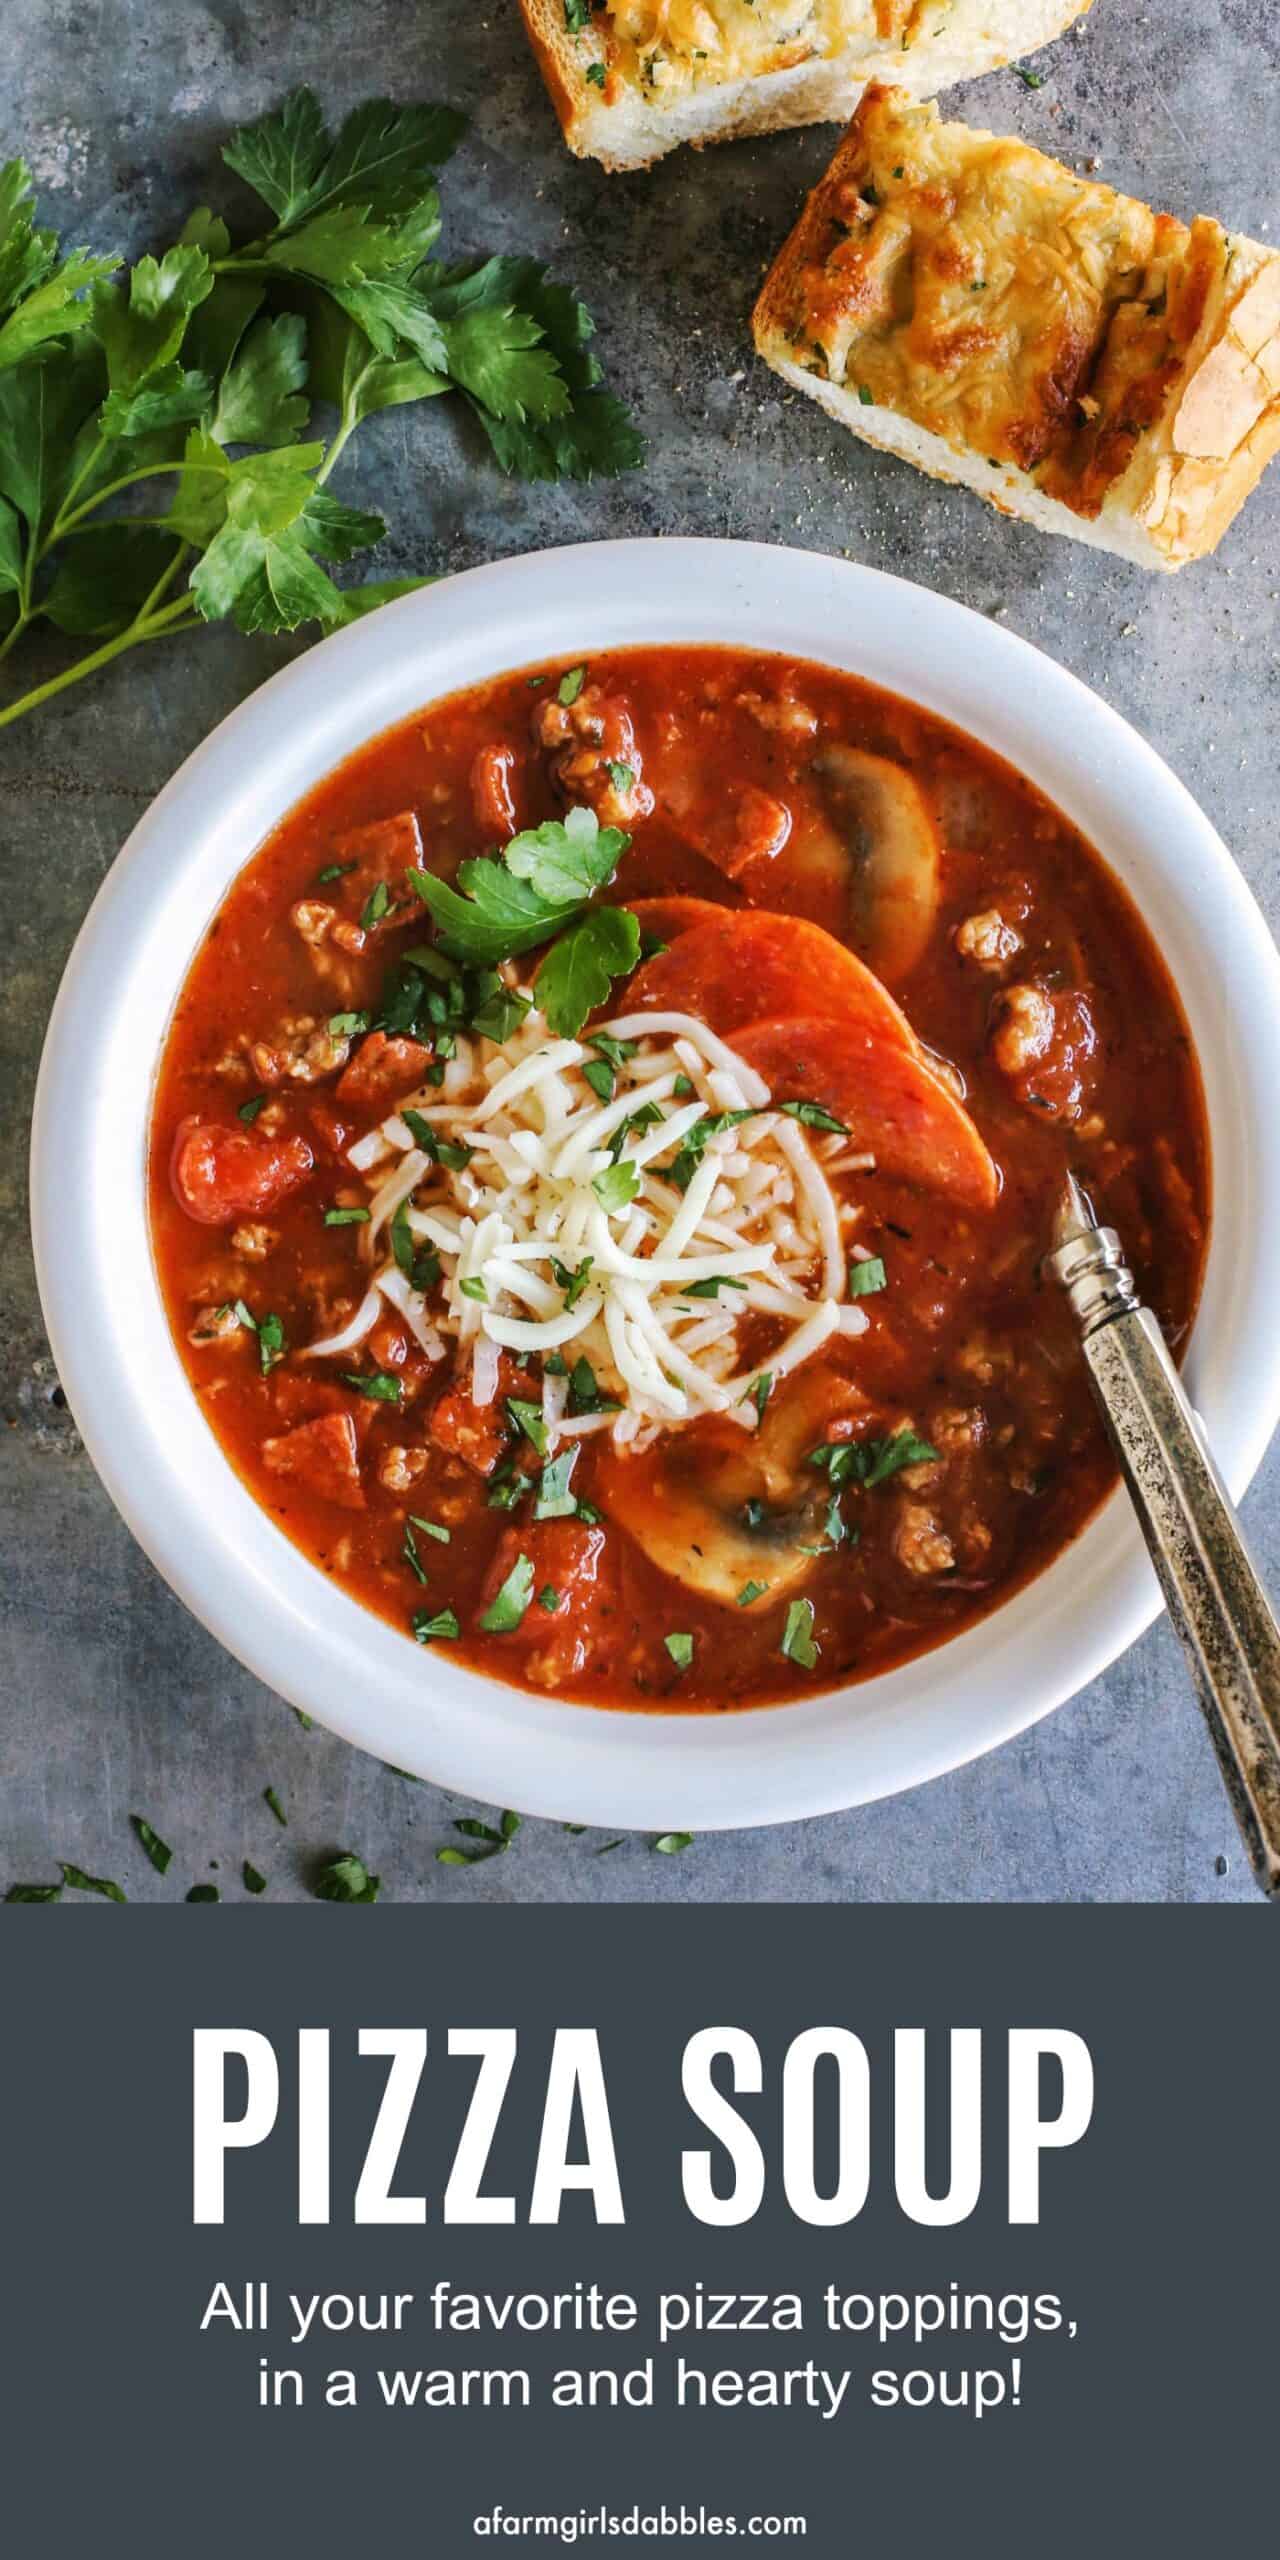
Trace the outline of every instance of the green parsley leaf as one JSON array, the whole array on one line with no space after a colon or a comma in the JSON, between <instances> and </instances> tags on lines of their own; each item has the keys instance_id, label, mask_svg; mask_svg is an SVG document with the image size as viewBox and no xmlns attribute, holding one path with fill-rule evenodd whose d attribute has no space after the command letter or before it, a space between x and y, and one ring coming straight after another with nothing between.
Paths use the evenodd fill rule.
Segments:
<instances>
[{"instance_id":1,"label":"green parsley leaf","mask_svg":"<svg viewBox=\"0 0 1280 2560\"><path fill-rule=\"evenodd\" d=\"M533 1517L540 1520L574 1516L579 1508L570 1488L571 1480L580 1452L579 1445L575 1443L544 1465L539 1482Z\"/></svg>"},{"instance_id":2,"label":"green parsley leaf","mask_svg":"<svg viewBox=\"0 0 1280 2560\"><path fill-rule=\"evenodd\" d=\"M690 1632L672 1632L663 1638L664 1646L676 1668L680 1671L688 1670L692 1662L694 1650L694 1638Z\"/></svg>"},{"instance_id":3,"label":"green parsley leaf","mask_svg":"<svg viewBox=\"0 0 1280 2560\"><path fill-rule=\"evenodd\" d=\"M741 1607L748 1607L767 1592L769 1584L751 1580L746 1583L738 1594L737 1605Z\"/></svg>"},{"instance_id":4,"label":"green parsley leaf","mask_svg":"<svg viewBox=\"0 0 1280 2560\"><path fill-rule=\"evenodd\" d=\"M585 75L587 82L603 91L606 86L606 66L603 60L594 60L586 66Z\"/></svg>"},{"instance_id":5,"label":"green parsley leaf","mask_svg":"<svg viewBox=\"0 0 1280 2560\"><path fill-rule=\"evenodd\" d=\"M172 1859L172 1851L150 1824L143 1818L135 1814L130 1816L131 1824L146 1855L157 1872L163 1876L167 1871Z\"/></svg>"},{"instance_id":6,"label":"green parsley leaf","mask_svg":"<svg viewBox=\"0 0 1280 2560\"><path fill-rule=\"evenodd\" d=\"M238 1107L237 1117L247 1125L251 1125L265 1105L268 1097L265 1093L261 1093L247 1100Z\"/></svg>"},{"instance_id":7,"label":"green parsley leaf","mask_svg":"<svg viewBox=\"0 0 1280 2560\"><path fill-rule=\"evenodd\" d=\"M655 1838L652 1844L653 1851L658 1854L669 1855L681 1853L693 1844L695 1835L689 1832L673 1832L663 1833Z\"/></svg>"},{"instance_id":8,"label":"green parsley leaf","mask_svg":"<svg viewBox=\"0 0 1280 2560\"><path fill-rule=\"evenodd\" d=\"M624 1160L610 1166L592 1178L592 1189L602 1208L610 1215L617 1214L627 1207L635 1197L640 1187L640 1176L634 1164Z\"/></svg>"},{"instance_id":9,"label":"green parsley leaf","mask_svg":"<svg viewBox=\"0 0 1280 2560\"><path fill-rule=\"evenodd\" d=\"M851 1260L848 1269L848 1287L850 1297L854 1299L883 1290L887 1284L887 1276L884 1261L879 1257Z\"/></svg>"},{"instance_id":10,"label":"green parsley leaf","mask_svg":"<svg viewBox=\"0 0 1280 2560\"><path fill-rule=\"evenodd\" d=\"M287 1827L288 1818L279 1795L274 1786L268 1785L263 1792L264 1801L278 1823L283 1827Z\"/></svg>"},{"instance_id":11,"label":"green parsley leaf","mask_svg":"<svg viewBox=\"0 0 1280 2560\"><path fill-rule=\"evenodd\" d=\"M78 1867L65 1861L59 1861L64 1885L71 1890L91 1893L121 1904L126 1902L127 1896L119 1885L111 1879L93 1877Z\"/></svg>"},{"instance_id":12,"label":"green parsley leaf","mask_svg":"<svg viewBox=\"0 0 1280 2560\"><path fill-rule=\"evenodd\" d=\"M583 688L587 671L585 664L579 664L567 672L561 679L557 689L557 697L560 704L565 707L571 707L577 700Z\"/></svg>"},{"instance_id":13,"label":"green parsley leaf","mask_svg":"<svg viewBox=\"0 0 1280 2560\"><path fill-rule=\"evenodd\" d=\"M217 1904L220 1900L219 1887L207 1882L193 1884L184 1898L187 1904Z\"/></svg>"},{"instance_id":14,"label":"green parsley leaf","mask_svg":"<svg viewBox=\"0 0 1280 2560\"><path fill-rule=\"evenodd\" d=\"M545 1456L548 1443L548 1433L541 1406L528 1400L508 1396L505 1400L505 1408L519 1430L532 1444L539 1455Z\"/></svg>"},{"instance_id":15,"label":"green parsley leaf","mask_svg":"<svg viewBox=\"0 0 1280 2560\"><path fill-rule=\"evenodd\" d=\"M582 1069L584 1079L603 1104L612 1101L616 1088L616 1072L605 1059L596 1059L584 1063Z\"/></svg>"},{"instance_id":16,"label":"green parsley leaf","mask_svg":"<svg viewBox=\"0 0 1280 2560\"><path fill-rule=\"evenodd\" d=\"M61 1899L63 1888L62 1884L25 1884L17 1883L7 1889L4 1898L5 1904L40 1904L56 1902Z\"/></svg>"},{"instance_id":17,"label":"green parsley leaf","mask_svg":"<svg viewBox=\"0 0 1280 2560\"><path fill-rule=\"evenodd\" d=\"M813 1638L814 1610L812 1601L806 1598L794 1600L789 1606L780 1650L784 1657L807 1669L814 1669L819 1657L819 1648Z\"/></svg>"},{"instance_id":18,"label":"green parsley leaf","mask_svg":"<svg viewBox=\"0 0 1280 2560\"><path fill-rule=\"evenodd\" d=\"M343 1853L321 1867L315 1878L312 1889L317 1898L343 1903L376 1903L380 1890L380 1877L370 1874L364 1862L353 1853Z\"/></svg>"},{"instance_id":19,"label":"green parsley leaf","mask_svg":"<svg viewBox=\"0 0 1280 2560\"><path fill-rule=\"evenodd\" d=\"M451 1542L451 1533L448 1528L417 1515L408 1515L412 1525L437 1542L447 1544Z\"/></svg>"},{"instance_id":20,"label":"green parsley leaf","mask_svg":"<svg viewBox=\"0 0 1280 2560\"><path fill-rule=\"evenodd\" d=\"M773 1373L764 1372L757 1376L743 1400L750 1400L755 1408L758 1420L762 1420L773 1386Z\"/></svg>"},{"instance_id":21,"label":"green parsley leaf","mask_svg":"<svg viewBox=\"0 0 1280 2560\"><path fill-rule=\"evenodd\" d=\"M259 1895L267 1890L267 1879L246 1859L242 1864L242 1877L245 1888L250 1894Z\"/></svg>"},{"instance_id":22,"label":"green parsley leaf","mask_svg":"<svg viewBox=\"0 0 1280 2560\"><path fill-rule=\"evenodd\" d=\"M550 820L513 838L503 857L475 857L460 864L455 888L422 869L409 870L409 883L432 913L446 951L461 960L489 966L549 941L611 877L630 839L616 828L601 829L593 810L573 807L562 821Z\"/></svg>"},{"instance_id":23,"label":"green parsley leaf","mask_svg":"<svg viewBox=\"0 0 1280 2560\"><path fill-rule=\"evenodd\" d=\"M853 1484L874 1488L908 1465L936 1461L939 1452L907 1426L885 1438L824 1444L809 1453L808 1464L826 1473L835 1488Z\"/></svg>"},{"instance_id":24,"label":"green parsley leaf","mask_svg":"<svg viewBox=\"0 0 1280 2560\"><path fill-rule=\"evenodd\" d=\"M487 1507L508 1511L514 1510L522 1499L532 1490L534 1479L508 1462L495 1470L489 1481L489 1489L486 1499Z\"/></svg>"},{"instance_id":25,"label":"green parsley leaf","mask_svg":"<svg viewBox=\"0 0 1280 2560\"><path fill-rule=\"evenodd\" d=\"M849 1132L847 1125L814 1101L801 1100L784 1102L770 1106L805 1125L823 1132L848 1136Z\"/></svg>"},{"instance_id":26,"label":"green parsley leaf","mask_svg":"<svg viewBox=\"0 0 1280 2560\"><path fill-rule=\"evenodd\" d=\"M236 1300L234 1304L234 1311L242 1328L253 1332L257 1338L261 1373L265 1375L284 1357L285 1339L282 1321L278 1314L269 1313L260 1319L255 1318L243 1300Z\"/></svg>"},{"instance_id":27,"label":"green parsley leaf","mask_svg":"<svg viewBox=\"0 0 1280 2560\"><path fill-rule=\"evenodd\" d=\"M487 1289L484 1279L478 1275L470 1275L460 1279L458 1285L460 1294L474 1301L487 1302Z\"/></svg>"},{"instance_id":28,"label":"green parsley leaf","mask_svg":"<svg viewBox=\"0 0 1280 2560\"><path fill-rule=\"evenodd\" d=\"M602 1033L588 1034L588 1045L593 1049L616 1070L620 1070L639 1052L639 1042L635 1040L621 1040L611 1035Z\"/></svg>"},{"instance_id":29,"label":"green parsley leaf","mask_svg":"<svg viewBox=\"0 0 1280 2560\"><path fill-rule=\"evenodd\" d=\"M741 1278L727 1275L715 1275L686 1286L680 1294L687 1299L718 1299L719 1292L723 1289L745 1291L748 1283Z\"/></svg>"},{"instance_id":30,"label":"green parsley leaf","mask_svg":"<svg viewBox=\"0 0 1280 2560\"><path fill-rule=\"evenodd\" d=\"M435 1613L420 1609L413 1614L412 1626L415 1639L423 1645L438 1640L456 1640L460 1635L460 1625L456 1613L450 1606Z\"/></svg>"},{"instance_id":31,"label":"green parsley leaf","mask_svg":"<svg viewBox=\"0 0 1280 2560\"><path fill-rule=\"evenodd\" d=\"M377 925L386 915L390 904L390 889L383 879L375 883L366 900L359 919L361 929L366 931Z\"/></svg>"},{"instance_id":32,"label":"green parsley leaf","mask_svg":"<svg viewBox=\"0 0 1280 2560\"><path fill-rule=\"evenodd\" d=\"M544 1585L537 1595L537 1604L549 1614L554 1613L560 1605L561 1595L553 1585Z\"/></svg>"},{"instance_id":33,"label":"green parsley leaf","mask_svg":"<svg viewBox=\"0 0 1280 2560\"><path fill-rule=\"evenodd\" d=\"M473 1150L463 1142L449 1142L441 1139L432 1125L415 1109L402 1106L401 1115L418 1145L429 1157L447 1170L461 1171L471 1162Z\"/></svg>"},{"instance_id":34,"label":"green parsley leaf","mask_svg":"<svg viewBox=\"0 0 1280 2560\"><path fill-rule=\"evenodd\" d=\"M601 1393L594 1370L585 1355L579 1355L570 1373L570 1389L569 1410L574 1416L585 1413L618 1410L616 1403Z\"/></svg>"},{"instance_id":35,"label":"green parsley leaf","mask_svg":"<svg viewBox=\"0 0 1280 2560\"><path fill-rule=\"evenodd\" d=\"M476 400L472 406L502 469L528 479L549 481L565 475L580 480L616 475L640 466L646 449L620 401L601 388L601 367L590 346L595 327L588 309L571 290L552 281L538 260L514 257L489 261L488 268L473 272L468 284L491 301L515 304L536 324L542 346L552 358L567 392L567 405L556 414L537 420L531 411L523 420L498 416Z\"/></svg>"},{"instance_id":36,"label":"green parsley leaf","mask_svg":"<svg viewBox=\"0 0 1280 2560\"><path fill-rule=\"evenodd\" d=\"M390 1373L375 1371L370 1373L341 1373L343 1383L368 1401L397 1402L401 1401L402 1383L398 1377Z\"/></svg>"},{"instance_id":37,"label":"green parsley leaf","mask_svg":"<svg viewBox=\"0 0 1280 2560\"><path fill-rule=\"evenodd\" d=\"M358 867L355 861L329 863L316 874L316 885L328 884L345 876Z\"/></svg>"},{"instance_id":38,"label":"green parsley leaf","mask_svg":"<svg viewBox=\"0 0 1280 2560\"><path fill-rule=\"evenodd\" d=\"M593 1256L585 1256L576 1267L567 1266L553 1254L549 1258L553 1278L564 1292L564 1312L572 1312L585 1292L594 1264Z\"/></svg>"},{"instance_id":39,"label":"green parsley leaf","mask_svg":"<svg viewBox=\"0 0 1280 2560\"><path fill-rule=\"evenodd\" d=\"M613 979L629 974L638 964L640 946L639 927L628 910L604 906L593 909L556 939L538 971L535 983L536 998L553 1032L559 1037L576 1037L591 1011L608 1000ZM604 1100L611 1098L598 1081L601 1069L588 1064L582 1072Z\"/></svg>"},{"instance_id":40,"label":"green parsley leaf","mask_svg":"<svg viewBox=\"0 0 1280 2560\"><path fill-rule=\"evenodd\" d=\"M406 1521L403 1533L401 1553L420 1585L426 1586L428 1579L427 1574L421 1563L411 1521Z\"/></svg>"},{"instance_id":41,"label":"green parsley leaf","mask_svg":"<svg viewBox=\"0 0 1280 2560\"><path fill-rule=\"evenodd\" d=\"M521 1553L481 1618L479 1623L483 1632L501 1634L515 1631L521 1624L533 1594L534 1568L529 1558Z\"/></svg>"},{"instance_id":42,"label":"green parsley leaf","mask_svg":"<svg viewBox=\"0 0 1280 2560\"><path fill-rule=\"evenodd\" d=\"M1039 89L1045 85L1044 76L1020 64L1013 64L1013 70L1024 85L1030 89Z\"/></svg>"},{"instance_id":43,"label":"green parsley leaf","mask_svg":"<svg viewBox=\"0 0 1280 2560\"><path fill-rule=\"evenodd\" d=\"M368 1222L371 1214L367 1207L339 1207L327 1209L324 1213L324 1224L328 1227L340 1227Z\"/></svg>"},{"instance_id":44,"label":"green parsley leaf","mask_svg":"<svg viewBox=\"0 0 1280 2560\"><path fill-rule=\"evenodd\" d=\"M683 1192L687 1189L705 1154L710 1139L758 1115L756 1108L748 1107L706 1116L695 1123L686 1133L674 1158L659 1170Z\"/></svg>"}]
</instances>

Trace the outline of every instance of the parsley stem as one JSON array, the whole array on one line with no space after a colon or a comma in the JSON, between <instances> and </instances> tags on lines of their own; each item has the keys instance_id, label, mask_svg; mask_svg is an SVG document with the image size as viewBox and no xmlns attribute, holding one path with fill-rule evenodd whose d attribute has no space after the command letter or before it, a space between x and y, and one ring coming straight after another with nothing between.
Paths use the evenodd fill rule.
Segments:
<instances>
[{"instance_id":1,"label":"parsley stem","mask_svg":"<svg viewBox=\"0 0 1280 2560\"><path fill-rule=\"evenodd\" d=\"M0 729L9 725L130 649L174 629L198 627L202 619L189 593L184 593L158 609L139 616L122 632L54 677L0 708Z\"/></svg>"},{"instance_id":2,"label":"parsley stem","mask_svg":"<svg viewBox=\"0 0 1280 2560\"><path fill-rule=\"evenodd\" d=\"M130 487L153 479L173 476L180 470L185 475L191 471L221 478L227 476L228 467L225 463L207 464L184 460L181 464L171 461L135 469L105 484L78 507L60 513L54 520L41 546L40 557L44 556L66 535L113 496Z\"/></svg>"}]
</instances>

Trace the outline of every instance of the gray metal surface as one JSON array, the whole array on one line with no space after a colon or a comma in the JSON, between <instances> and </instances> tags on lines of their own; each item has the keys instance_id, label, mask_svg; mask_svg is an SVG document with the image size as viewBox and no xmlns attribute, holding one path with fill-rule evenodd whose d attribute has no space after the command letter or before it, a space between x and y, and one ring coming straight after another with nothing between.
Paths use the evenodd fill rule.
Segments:
<instances>
[{"instance_id":1,"label":"gray metal surface","mask_svg":"<svg viewBox=\"0 0 1280 2560\"><path fill-rule=\"evenodd\" d=\"M440 0L219 0L6 0L0 155L26 150L49 218L96 245L160 246L192 204L218 188L216 149L230 127L303 78L337 111L371 90L450 98L473 113L473 133L445 179L446 251L535 250L589 294L611 377L636 405L652 445L643 475L586 489L512 486L489 467L448 402L363 427L339 487L393 519L383 572L449 569L565 539L658 531L749 536L831 551L919 579L1005 620L1093 684L1156 744L1218 824L1273 922L1279 910L1273 747L1280 723L1280 468L1209 563L1166 581L1001 522L978 503L858 448L754 363L747 322L757 278L831 149L830 128L671 158L648 175L610 179L565 154L508 0L468 13ZM135 1899L175 1900L201 1877L238 1899L242 1858L268 1873L271 1899L305 1898L316 1858L340 1846L360 1851L394 1898L413 1900L1233 1900L1253 1893L1209 1744L1169 1630L1163 1625L1082 1696L1002 1753L897 1801L802 1826L702 1839L678 1857L528 1823L510 1854L466 1872L434 1862L462 1805L398 1778L296 1720L206 1637L160 1583L113 1513L59 1404L31 1275L25 1206L25 1134L43 1025L79 919L135 817L190 749L286 652L216 630L124 661L38 718L0 733L0 877L4 881L0 1085L0 1885L55 1875L58 1857L119 1877ZM1042 145L1186 216L1207 209L1264 238L1278 229L1280 0L1099 0L1090 21L1041 60L1039 90L1005 72L965 92L962 113ZM1280 1469L1273 1454L1244 1508L1251 1541L1273 1585L1280 1581ZM176 1850L163 1883L129 1838L129 1812L145 1814ZM290 1812L283 1831L262 1800L272 1783Z\"/></svg>"}]
</instances>

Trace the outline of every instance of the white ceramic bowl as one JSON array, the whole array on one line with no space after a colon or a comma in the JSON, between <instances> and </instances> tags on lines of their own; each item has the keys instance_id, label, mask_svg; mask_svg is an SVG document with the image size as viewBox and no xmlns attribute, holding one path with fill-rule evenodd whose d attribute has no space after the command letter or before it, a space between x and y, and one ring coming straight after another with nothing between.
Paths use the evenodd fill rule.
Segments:
<instances>
[{"instance_id":1,"label":"white ceramic bowl","mask_svg":"<svg viewBox=\"0 0 1280 2560\"><path fill-rule=\"evenodd\" d=\"M171 1009L197 943L236 872L282 814L353 748L432 699L511 667L576 660L612 646L669 642L743 644L833 663L919 702L992 747L1031 778L1105 855L1153 928L1185 1001L1204 1072L1213 1145L1216 1212L1206 1283L1189 1362L1191 1386L1234 1494L1248 1483L1280 1414L1280 1110L1280 966L1265 926L1219 838L1180 784L1136 733L1071 676L1009 632L928 590L817 555L731 542L644 540L564 548L468 572L401 601L311 651L255 694L192 756L140 822L105 882L73 951L46 1038L33 1131L33 1218L41 1296L60 1377L93 1460L131 1530L184 1602L257 1676L346 1738L384 1760L492 1803L608 1826L734 1827L827 1812L913 1785L1006 1741L1102 1671L1157 1614L1157 1589L1124 1497L1117 1495L1051 1569L980 1624L912 1664L844 1690L718 1718L605 1712L534 1698L414 1645L332 1586L272 1525L223 1459L191 1393L169 1335L150 1255L143 1156L154 1071Z\"/></svg>"}]
</instances>

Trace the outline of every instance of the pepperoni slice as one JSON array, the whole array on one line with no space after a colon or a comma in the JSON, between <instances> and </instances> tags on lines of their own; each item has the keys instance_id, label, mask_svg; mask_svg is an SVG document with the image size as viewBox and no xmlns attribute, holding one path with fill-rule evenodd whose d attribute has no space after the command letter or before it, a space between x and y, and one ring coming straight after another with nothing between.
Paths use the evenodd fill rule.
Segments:
<instances>
[{"instance_id":1,"label":"pepperoni slice","mask_svg":"<svg viewBox=\"0 0 1280 2560\"><path fill-rule=\"evenodd\" d=\"M277 1140L247 1128L233 1128L191 1117L180 1123L175 1135L170 1167L172 1188L181 1208L198 1223L211 1226L229 1225L236 1217L268 1213L305 1181L314 1168L311 1146L299 1134Z\"/></svg>"},{"instance_id":2,"label":"pepperoni slice","mask_svg":"<svg viewBox=\"0 0 1280 2560\"><path fill-rule=\"evenodd\" d=\"M854 1146L874 1154L878 1171L945 1194L961 1206L989 1210L997 1196L1001 1177L969 1114L917 1053L891 1048L857 1023L812 1017L757 1022L735 1036L735 1050L767 1080L775 1100L814 1100L848 1125Z\"/></svg>"},{"instance_id":3,"label":"pepperoni slice","mask_svg":"<svg viewBox=\"0 0 1280 2560\"><path fill-rule=\"evenodd\" d=\"M637 919L643 936L668 945L698 926L722 920L730 911L709 900L679 895L671 895L627 900L627 908Z\"/></svg>"},{"instance_id":4,"label":"pepperoni slice","mask_svg":"<svg viewBox=\"0 0 1280 2560\"><path fill-rule=\"evenodd\" d=\"M828 1018L894 1051L918 1054L918 1045L907 1019L877 978L853 954L820 927L806 921L761 910L719 913L684 934L639 969L627 994L627 1010L686 1011L729 1039L744 1025L787 1015Z\"/></svg>"}]
</instances>

